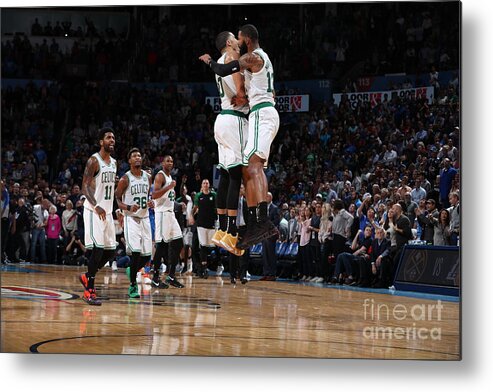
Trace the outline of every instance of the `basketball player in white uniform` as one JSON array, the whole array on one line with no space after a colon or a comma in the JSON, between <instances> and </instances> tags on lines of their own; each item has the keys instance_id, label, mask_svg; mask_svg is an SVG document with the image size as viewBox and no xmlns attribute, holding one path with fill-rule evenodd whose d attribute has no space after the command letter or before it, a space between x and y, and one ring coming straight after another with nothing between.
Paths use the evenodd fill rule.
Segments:
<instances>
[{"instance_id":1,"label":"basketball player in white uniform","mask_svg":"<svg viewBox=\"0 0 493 392\"><path fill-rule=\"evenodd\" d=\"M140 298L136 280L137 272L146 265L146 261L145 257L149 257L152 252L152 241L151 228L149 216L149 208L154 208L154 201L148 200L149 196L150 187L152 183L151 177L146 171L142 170L142 156L138 148L132 148L129 152L127 156L130 167L130 170L123 175L118 184L115 194L118 206L123 212L124 217L123 222L124 236L127 249L127 254L131 255L131 265L127 268L127 272L130 282L128 293L129 298Z\"/></svg>"},{"instance_id":2,"label":"basketball player in white uniform","mask_svg":"<svg viewBox=\"0 0 493 392\"><path fill-rule=\"evenodd\" d=\"M87 162L83 177L82 192L86 198L84 205L85 248L93 250L88 263L88 269L87 273L80 275L79 279L84 287L83 300L92 305L101 305L101 301L97 298L94 283L97 271L103 267L107 261L112 261L117 244L112 213L113 209L114 193L117 166L116 161L109 155L114 151L115 137L112 128L102 128L99 133L100 151L92 155Z\"/></svg>"},{"instance_id":3,"label":"basketball player in white uniform","mask_svg":"<svg viewBox=\"0 0 493 392\"><path fill-rule=\"evenodd\" d=\"M222 110L216 118L214 129L214 134L218 147L220 178L217 194L217 212L219 219L219 228L213 236L212 241L215 245L221 247L238 256L242 255L245 251L235 248L238 240L236 221L238 207L237 203L242 176L243 156L243 151L245 147L248 131L248 123L247 119L249 108L245 93L243 77L239 72L225 77L215 76L220 96ZM218 60L218 64L226 64L239 58L239 49L238 42L231 32L223 31L216 38L216 46L222 55Z\"/></svg>"},{"instance_id":4,"label":"basketball player in white uniform","mask_svg":"<svg viewBox=\"0 0 493 392\"><path fill-rule=\"evenodd\" d=\"M279 116L274 106L274 74L272 64L267 54L259 46L258 30L252 25L248 24L239 28L238 41L241 51L248 51L237 60L226 64L220 64L216 62L206 53L198 58L209 65L216 74L223 77L240 71L244 73L246 90L250 106L249 127L247 142L244 152L244 164L249 164L243 171L243 179L245 183L247 200L249 212L249 219L245 235L236 246L241 249L246 249L252 245L278 234L278 230L270 220L267 213L267 200L268 184L263 169L268 160L271 145L279 129Z\"/></svg>"},{"instance_id":5,"label":"basketball player in white uniform","mask_svg":"<svg viewBox=\"0 0 493 392\"><path fill-rule=\"evenodd\" d=\"M174 212L174 204L176 197L175 187L177 182L171 178L171 173L173 166L173 158L169 155L164 157L162 164L163 169L156 174L154 181L154 189L152 195L155 206L155 236L156 250L154 256L154 275L152 280L152 284L157 287L165 287L170 285L180 288L185 287L175 277L176 266L179 261L180 252L183 247L183 234ZM165 259L169 265L167 269L169 272L165 282L161 282L159 276L159 269L162 259Z\"/></svg>"}]
</instances>

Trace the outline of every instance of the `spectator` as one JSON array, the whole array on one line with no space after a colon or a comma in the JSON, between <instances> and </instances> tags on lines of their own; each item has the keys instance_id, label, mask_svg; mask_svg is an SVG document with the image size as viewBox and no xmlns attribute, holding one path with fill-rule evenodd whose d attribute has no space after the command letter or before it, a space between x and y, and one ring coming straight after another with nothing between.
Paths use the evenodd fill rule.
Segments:
<instances>
[{"instance_id":1,"label":"spectator","mask_svg":"<svg viewBox=\"0 0 493 392\"><path fill-rule=\"evenodd\" d=\"M29 250L30 241L31 219L29 210L30 206L26 206L25 198L20 197L17 202L17 207L14 214L15 220L13 235L13 240L14 244L13 249L13 258L20 262L26 262ZM19 255L17 258L17 250Z\"/></svg>"},{"instance_id":2,"label":"spectator","mask_svg":"<svg viewBox=\"0 0 493 392\"><path fill-rule=\"evenodd\" d=\"M48 220L47 201L43 200L42 195L38 195L35 199L35 203L33 207L33 211L34 217L33 227L31 231L31 250L30 254L31 262L35 263L38 262L37 253L37 246L39 241L40 259L40 263L46 263L47 259L46 254L46 228Z\"/></svg>"},{"instance_id":3,"label":"spectator","mask_svg":"<svg viewBox=\"0 0 493 392\"><path fill-rule=\"evenodd\" d=\"M77 228L77 211L73 209L73 204L71 200L67 200L66 204L66 208L63 212L62 217L62 225L64 233L64 237L67 239L70 239L72 234Z\"/></svg>"},{"instance_id":4,"label":"spectator","mask_svg":"<svg viewBox=\"0 0 493 392\"><path fill-rule=\"evenodd\" d=\"M341 199L336 199L333 203L333 211L334 217L332 222L333 244L333 249L336 259L339 254L345 251L346 247L346 243L351 237L351 227L355 218L348 212L344 209L344 205Z\"/></svg>"},{"instance_id":5,"label":"spectator","mask_svg":"<svg viewBox=\"0 0 493 392\"><path fill-rule=\"evenodd\" d=\"M433 244L436 246L447 246L451 245L450 240L450 212L446 209L442 209L439 214L437 219L433 219L434 229L434 235Z\"/></svg>"},{"instance_id":6,"label":"spectator","mask_svg":"<svg viewBox=\"0 0 493 392\"><path fill-rule=\"evenodd\" d=\"M459 194L456 192L452 192L449 197L449 200L451 207L447 208L450 214L450 241L451 245L455 246L455 245L459 246L460 222L460 211Z\"/></svg>"},{"instance_id":7,"label":"spectator","mask_svg":"<svg viewBox=\"0 0 493 392\"><path fill-rule=\"evenodd\" d=\"M436 208L434 199L428 199L426 202L426 210L422 213L416 212L416 216L418 221L422 228L420 239L425 241L427 244L434 245L434 232L435 226L434 222L438 219L439 212Z\"/></svg>"},{"instance_id":8,"label":"spectator","mask_svg":"<svg viewBox=\"0 0 493 392\"><path fill-rule=\"evenodd\" d=\"M451 163L449 158L444 158L442 162L443 168L440 172L440 202L444 208L450 207L449 199L449 195L452 185L452 183L458 171L455 168L451 167Z\"/></svg>"},{"instance_id":9,"label":"spectator","mask_svg":"<svg viewBox=\"0 0 493 392\"><path fill-rule=\"evenodd\" d=\"M375 238L371 244L371 251L370 258L359 258L360 278L356 285L360 287L369 287L377 282L381 268L382 261L390 255L390 241L385 238L386 234L383 228L380 227L376 229Z\"/></svg>"},{"instance_id":10,"label":"spectator","mask_svg":"<svg viewBox=\"0 0 493 392\"><path fill-rule=\"evenodd\" d=\"M369 251L371 247L372 241L371 237L372 233L372 229L368 226L364 231L363 239L358 235L362 232L359 229L351 245L351 249L352 253L348 252L344 252L338 255L336 259L336 265L334 275L331 281L334 284L338 282L340 284L344 283L348 285L352 285L356 284L355 277L359 276L359 265L362 259L370 259ZM345 280L342 273L344 269L348 277Z\"/></svg>"},{"instance_id":11,"label":"spectator","mask_svg":"<svg viewBox=\"0 0 493 392\"><path fill-rule=\"evenodd\" d=\"M419 203L420 200L425 199L426 199L427 193L424 188L421 187L421 181L420 179L416 179L415 183L415 187L410 191L411 200L416 203Z\"/></svg>"},{"instance_id":12,"label":"spectator","mask_svg":"<svg viewBox=\"0 0 493 392\"><path fill-rule=\"evenodd\" d=\"M57 251L57 247L62 226L60 218L56 213L57 211L56 206L52 205L49 208L49 215L47 221L46 229L47 243L47 254L49 262L54 264L58 264Z\"/></svg>"}]
</instances>

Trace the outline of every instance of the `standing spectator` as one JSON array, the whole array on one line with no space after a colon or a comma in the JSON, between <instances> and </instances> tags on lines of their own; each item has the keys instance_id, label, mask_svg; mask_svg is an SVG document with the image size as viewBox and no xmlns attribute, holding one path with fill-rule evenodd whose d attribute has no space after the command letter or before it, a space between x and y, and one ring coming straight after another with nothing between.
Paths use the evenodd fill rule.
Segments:
<instances>
[{"instance_id":1,"label":"standing spectator","mask_svg":"<svg viewBox=\"0 0 493 392\"><path fill-rule=\"evenodd\" d=\"M263 277L258 280L265 281L275 281L276 279L277 258L275 253L276 243L278 237L277 235L262 241L263 276ZM268 205L267 209L268 217L273 224L278 228L280 223L279 210L277 206L272 202L272 193L268 191L267 196L267 201Z\"/></svg>"},{"instance_id":2,"label":"standing spectator","mask_svg":"<svg viewBox=\"0 0 493 392\"><path fill-rule=\"evenodd\" d=\"M45 229L47 224L48 218L48 212L44 205L46 204L43 200L41 195L35 196L35 203L33 208L34 218L34 226L31 232L31 250L30 257L32 262L35 263L37 260L36 247L39 241L41 259L41 263L46 263L47 258L46 255L46 233Z\"/></svg>"},{"instance_id":3,"label":"standing spectator","mask_svg":"<svg viewBox=\"0 0 493 392\"><path fill-rule=\"evenodd\" d=\"M345 251L346 247L346 242L350 240L351 236L351 227L353 223L354 218L349 212L344 209L344 202L340 199L335 199L333 205L333 210L334 216L332 224L333 242L333 247L334 255L336 259L339 254Z\"/></svg>"},{"instance_id":4,"label":"standing spectator","mask_svg":"<svg viewBox=\"0 0 493 392\"><path fill-rule=\"evenodd\" d=\"M422 229L420 239L425 241L428 244L434 244L434 231L435 227L434 223L438 218L439 213L435 206L435 202L432 198L426 201L426 210L424 213L416 214L419 225L421 225Z\"/></svg>"},{"instance_id":5,"label":"standing spectator","mask_svg":"<svg viewBox=\"0 0 493 392\"><path fill-rule=\"evenodd\" d=\"M449 158L444 158L442 162L443 168L440 172L440 202L444 208L450 207L449 198L449 194L452 186L452 182L454 179L457 172L456 168L451 167L451 163Z\"/></svg>"},{"instance_id":6,"label":"standing spectator","mask_svg":"<svg viewBox=\"0 0 493 392\"><path fill-rule=\"evenodd\" d=\"M411 223L408 217L403 214L402 206L397 203L392 206L392 212L393 216L392 220L389 220L389 228L395 232L395 247L391 247L391 251L390 258L382 260L381 280L373 287L380 288L385 288L392 284L397 266L399 260L404 247L412 238Z\"/></svg>"},{"instance_id":7,"label":"standing spectator","mask_svg":"<svg viewBox=\"0 0 493 392\"><path fill-rule=\"evenodd\" d=\"M10 211L10 199L8 190L4 183L3 179L1 182L1 254L2 262L7 259L5 254L10 223L9 217Z\"/></svg>"},{"instance_id":8,"label":"standing spectator","mask_svg":"<svg viewBox=\"0 0 493 392\"><path fill-rule=\"evenodd\" d=\"M290 209L290 215L288 223L288 229L287 242L291 243L293 242L297 242L298 232L298 223L296 211L296 208L292 207Z\"/></svg>"},{"instance_id":9,"label":"standing spectator","mask_svg":"<svg viewBox=\"0 0 493 392\"><path fill-rule=\"evenodd\" d=\"M300 213L298 221L300 229L299 251L300 257L300 273L302 276L300 280L305 281L311 279L309 273L309 263L311 262L310 251L311 250L309 245L310 239L310 233L309 228L313 211L311 207L306 207L300 211Z\"/></svg>"},{"instance_id":10,"label":"standing spectator","mask_svg":"<svg viewBox=\"0 0 493 392\"><path fill-rule=\"evenodd\" d=\"M58 264L57 255L57 247L60 233L62 226L60 218L57 214L57 208L52 204L49 209L49 214L47 222L47 228L46 232L47 238L47 253L48 259L50 263Z\"/></svg>"},{"instance_id":11,"label":"standing spectator","mask_svg":"<svg viewBox=\"0 0 493 392\"><path fill-rule=\"evenodd\" d=\"M26 261L29 250L30 233L31 225L31 221L25 199L22 197L18 199L17 204L16 210L14 215L15 219L14 244L13 253L15 258L18 249L19 252L18 261L22 262Z\"/></svg>"},{"instance_id":12,"label":"standing spectator","mask_svg":"<svg viewBox=\"0 0 493 392\"><path fill-rule=\"evenodd\" d=\"M460 215L459 194L456 192L452 192L449 197L449 201L451 206L448 210L450 214L450 243L454 246L459 245L458 241L460 232Z\"/></svg>"},{"instance_id":13,"label":"standing spectator","mask_svg":"<svg viewBox=\"0 0 493 392\"><path fill-rule=\"evenodd\" d=\"M66 244L70 239L72 234L77 228L77 211L73 207L72 200L67 200L66 204L66 208L62 214L62 225L65 243Z\"/></svg>"},{"instance_id":14,"label":"standing spectator","mask_svg":"<svg viewBox=\"0 0 493 392\"><path fill-rule=\"evenodd\" d=\"M433 244L436 246L447 246L451 245L450 240L450 212L446 209L442 209L439 214L437 219L433 219L433 223L435 227L434 230L434 237Z\"/></svg>"},{"instance_id":15,"label":"standing spectator","mask_svg":"<svg viewBox=\"0 0 493 392\"><path fill-rule=\"evenodd\" d=\"M310 275L313 276L310 282L319 283L323 282L323 272L321 254L321 248L318 236L320 229L321 220L322 214L322 204L317 202L315 209L315 213L311 219L311 223L309 227L310 233L310 237L311 257L312 261L310 266L311 270Z\"/></svg>"},{"instance_id":16,"label":"standing spectator","mask_svg":"<svg viewBox=\"0 0 493 392\"><path fill-rule=\"evenodd\" d=\"M427 193L425 189L421 187L421 180L416 178L415 182L415 186L410 193L411 199L414 203L419 203L420 200L425 199L426 199Z\"/></svg>"},{"instance_id":17,"label":"standing spectator","mask_svg":"<svg viewBox=\"0 0 493 392\"><path fill-rule=\"evenodd\" d=\"M330 277L331 271L329 271L329 263L328 261L329 255L332 251L332 224L333 216L332 218L331 208L329 203L325 203L322 207L322 215L320 225L320 229L318 233L318 238L321 246L320 254L321 253L320 259L321 259L322 276L327 283Z\"/></svg>"}]
</instances>

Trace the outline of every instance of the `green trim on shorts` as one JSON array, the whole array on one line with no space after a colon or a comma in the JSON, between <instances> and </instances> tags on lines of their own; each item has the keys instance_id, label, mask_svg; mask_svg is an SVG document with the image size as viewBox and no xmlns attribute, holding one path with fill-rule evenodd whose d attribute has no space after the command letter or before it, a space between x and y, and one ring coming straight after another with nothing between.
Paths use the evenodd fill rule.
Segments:
<instances>
[{"instance_id":1,"label":"green trim on shorts","mask_svg":"<svg viewBox=\"0 0 493 392\"><path fill-rule=\"evenodd\" d=\"M256 153L258 150L258 142L259 122L259 112L257 111L253 114L255 114L254 133L254 146L252 151L243 157L243 164L246 165L248 164L248 161L252 155Z\"/></svg>"},{"instance_id":2,"label":"green trim on shorts","mask_svg":"<svg viewBox=\"0 0 493 392\"><path fill-rule=\"evenodd\" d=\"M125 215L124 220L125 218L125 226L124 224L125 230L125 236L126 244L133 254L134 253L140 253L141 250L139 249L135 249L130 245L130 241L128 239L128 227L127 220L128 216Z\"/></svg>"},{"instance_id":3,"label":"green trim on shorts","mask_svg":"<svg viewBox=\"0 0 493 392\"><path fill-rule=\"evenodd\" d=\"M93 211L89 211L91 212L90 219L90 231L89 233L91 238L93 242L93 246L97 247L98 248L104 249L104 245L102 245L98 244L93 234L93 228L94 222L93 224L93 219L95 212Z\"/></svg>"},{"instance_id":4,"label":"green trim on shorts","mask_svg":"<svg viewBox=\"0 0 493 392\"><path fill-rule=\"evenodd\" d=\"M223 110L218 114L227 115L231 115L244 118L246 119L248 118L248 114L240 111L232 110Z\"/></svg>"},{"instance_id":5,"label":"green trim on shorts","mask_svg":"<svg viewBox=\"0 0 493 392\"><path fill-rule=\"evenodd\" d=\"M270 102L263 102L258 104L257 104L252 107L250 111L250 113L251 113L258 110L262 108L269 107L274 107L276 106L272 103Z\"/></svg>"}]
</instances>

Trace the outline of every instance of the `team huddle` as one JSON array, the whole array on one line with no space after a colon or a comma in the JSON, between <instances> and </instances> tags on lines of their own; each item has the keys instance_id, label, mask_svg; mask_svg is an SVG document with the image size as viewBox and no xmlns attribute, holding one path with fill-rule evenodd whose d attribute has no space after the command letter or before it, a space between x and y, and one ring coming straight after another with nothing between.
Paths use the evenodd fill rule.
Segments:
<instances>
[{"instance_id":1,"label":"team huddle","mask_svg":"<svg viewBox=\"0 0 493 392\"><path fill-rule=\"evenodd\" d=\"M257 29L252 24L240 27L237 40L232 32L221 32L216 38L216 46L222 56L215 62L208 53L198 57L214 71L221 102L221 110L215 121L214 134L218 147L220 178L216 198L210 197L208 187L198 196L214 202L219 220L219 228L215 230L213 222L198 222L197 232L200 245L200 261L199 277L207 277L207 250L210 245L222 247L236 257L241 257L249 247L277 234L277 229L267 215L268 184L263 170L268 160L271 145L279 129L279 118L274 99L274 74L272 64L268 56L259 46ZM102 128L99 135L100 151L92 155L87 162L83 178L82 191L86 197L84 207L85 246L92 251L88 264L88 271L78 277L84 288L83 298L89 305L101 305L94 287L96 273L109 261L113 259L117 245L112 212L115 198L118 205L117 215L123 226L127 253L132 258L127 273L130 283L127 295L131 298L140 298L137 283L137 273L149 260L154 251L152 284L157 287L185 287L174 276L184 244L182 231L174 213L175 190L176 182L171 176L174 161L171 156L164 157L161 170L156 174L153 182L151 174L142 169L142 155L136 147L129 151L127 157L130 168L119 180L115 190L117 169L116 160L110 155L114 152L115 136L112 128ZM246 192L246 230L237 230L238 203L242 181ZM149 212L150 207L155 209L155 250L153 245ZM162 281L160 277L160 266L163 259L169 264L168 276Z\"/></svg>"}]
</instances>

